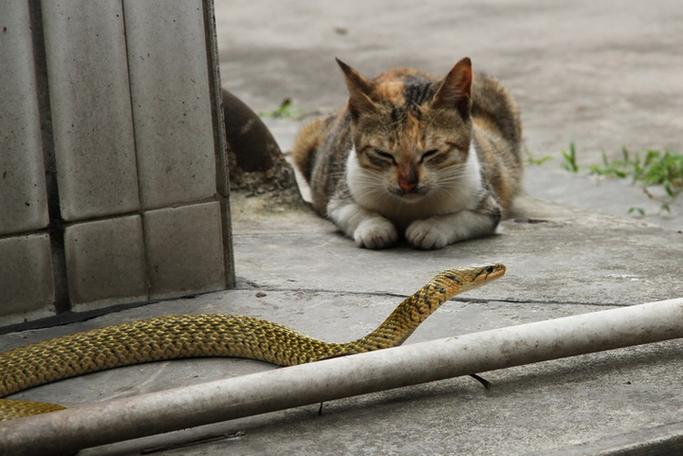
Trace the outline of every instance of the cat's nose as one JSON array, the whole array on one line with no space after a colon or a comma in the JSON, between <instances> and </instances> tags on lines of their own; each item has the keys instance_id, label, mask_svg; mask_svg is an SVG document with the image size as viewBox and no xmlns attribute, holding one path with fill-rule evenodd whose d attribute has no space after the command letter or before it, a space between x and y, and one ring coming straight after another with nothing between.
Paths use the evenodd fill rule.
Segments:
<instances>
[{"instance_id":1,"label":"cat's nose","mask_svg":"<svg viewBox=\"0 0 683 456\"><path fill-rule=\"evenodd\" d=\"M407 193L414 191L416 189L417 181L409 180L399 179L398 183L401 190Z\"/></svg>"},{"instance_id":2,"label":"cat's nose","mask_svg":"<svg viewBox=\"0 0 683 456\"><path fill-rule=\"evenodd\" d=\"M405 193L414 192L416 189L419 180L418 173L414 165L410 164L399 164L397 176L398 184L401 190Z\"/></svg>"}]
</instances>

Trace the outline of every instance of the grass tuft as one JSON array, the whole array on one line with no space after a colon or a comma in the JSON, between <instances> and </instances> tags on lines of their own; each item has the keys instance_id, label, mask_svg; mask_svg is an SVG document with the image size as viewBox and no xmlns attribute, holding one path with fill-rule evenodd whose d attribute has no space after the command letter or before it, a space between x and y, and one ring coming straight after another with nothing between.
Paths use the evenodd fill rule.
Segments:
<instances>
[{"instance_id":1,"label":"grass tuft","mask_svg":"<svg viewBox=\"0 0 683 456\"><path fill-rule=\"evenodd\" d=\"M273 110L259 113L260 117L283 119L299 119L303 117L304 113L299 109L294 106L292 100L289 98L285 98L278 107Z\"/></svg>"},{"instance_id":2,"label":"grass tuft","mask_svg":"<svg viewBox=\"0 0 683 456\"><path fill-rule=\"evenodd\" d=\"M683 154L677 153L667 150L663 151L651 149L641 152L632 153L624 146L621 159L609 160L603 152L602 163L589 166L589 172L594 175L625 179L630 178L633 182L642 186L645 193L648 197L659 202L661 211L670 213L670 205L683 190ZM663 198L655 196L646 188L650 186L662 186L666 194ZM645 215L641 208L630 208L629 214Z\"/></svg>"},{"instance_id":3,"label":"grass tuft","mask_svg":"<svg viewBox=\"0 0 683 456\"><path fill-rule=\"evenodd\" d=\"M574 142L571 142L569 146L569 151L561 150L561 154L563 159L562 167L566 170L573 173L578 173L579 169L576 156L576 148Z\"/></svg>"},{"instance_id":4,"label":"grass tuft","mask_svg":"<svg viewBox=\"0 0 683 456\"><path fill-rule=\"evenodd\" d=\"M623 147L622 152L622 159L609 161L603 152L603 163L598 165L592 165L588 168L591 174L620 178L631 178L634 183L638 183L645 187L656 185L661 185L669 199L662 202L662 210L670 211L669 204L674 199L683 191L683 154L675 153L667 150L663 151L650 149L642 153L632 153Z\"/></svg>"},{"instance_id":5,"label":"grass tuft","mask_svg":"<svg viewBox=\"0 0 683 456\"><path fill-rule=\"evenodd\" d=\"M588 172L593 175L622 179L631 179L634 184L640 185L646 196L660 204L660 211L670 213L672 203L683 191L683 154L667 150L648 149L644 151L634 153L623 147L621 159L609 159L603 151L601 164L587 165ZM576 143L571 142L566 150L561 150L561 166L566 170L572 173L577 173L584 168L578 165ZM541 165L552 158L549 156L534 156L527 150L527 164L532 165ZM639 207L630 207L627 214L641 217L646 215L644 210ZM647 187L660 186L664 191L664 196L655 196Z\"/></svg>"},{"instance_id":6,"label":"grass tuft","mask_svg":"<svg viewBox=\"0 0 683 456\"><path fill-rule=\"evenodd\" d=\"M528 165L539 166L543 165L546 161L552 160L553 157L550 155L545 155L537 156L532 153L529 149L525 147L524 150L526 157L526 162Z\"/></svg>"}]
</instances>

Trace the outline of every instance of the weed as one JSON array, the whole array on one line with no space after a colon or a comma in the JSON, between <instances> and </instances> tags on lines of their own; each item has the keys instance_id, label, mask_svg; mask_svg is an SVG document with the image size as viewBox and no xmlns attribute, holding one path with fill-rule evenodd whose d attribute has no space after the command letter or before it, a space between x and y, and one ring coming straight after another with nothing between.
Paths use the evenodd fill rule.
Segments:
<instances>
[{"instance_id":1,"label":"weed","mask_svg":"<svg viewBox=\"0 0 683 456\"><path fill-rule=\"evenodd\" d=\"M634 183L640 183L646 186L661 185L669 197L674 197L683 190L683 155L669 151L647 150L643 155L639 153L632 154L624 147L622 153L623 159L610 161L603 153L603 163L599 165L591 165L589 169L590 173L603 176L623 178L631 177Z\"/></svg>"},{"instance_id":2,"label":"weed","mask_svg":"<svg viewBox=\"0 0 683 456\"><path fill-rule=\"evenodd\" d=\"M563 159L562 167L568 171L573 173L577 173L579 171L579 167L577 163L576 156L576 150L575 145L572 141L569 146L569 151L561 150L561 154Z\"/></svg>"},{"instance_id":3,"label":"weed","mask_svg":"<svg viewBox=\"0 0 683 456\"><path fill-rule=\"evenodd\" d=\"M634 214L637 216L641 217L645 216L645 210L639 207L630 207L628 210L628 214L630 215Z\"/></svg>"},{"instance_id":4,"label":"weed","mask_svg":"<svg viewBox=\"0 0 683 456\"><path fill-rule=\"evenodd\" d=\"M660 210L670 213L670 205L683 190L683 154L672 152L667 150L663 151L649 149L642 153L631 153L624 147L622 153L622 159L609 160L603 152L602 164L589 166L589 172L596 175L619 178L631 178L633 182L641 185L645 193L649 198L657 200L660 204ZM656 197L648 191L647 186L661 185L665 192L665 197ZM628 212L644 215L644 211L639 208L631 208Z\"/></svg>"},{"instance_id":5,"label":"weed","mask_svg":"<svg viewBox=\"0 0 683 456\"><path fill-rule=\"evenodd\" d=\"M528 165L540 166L553 158L551 155L545 155L537 156L533 155L529 149L525 147L526 161Z\"/></svg>"},{"instance_id":6,"label":"weed","mask_svg":"<svg viewBox=\"0 0 683 456\"><path fill-rule=\"evenodd\" d=\"M265 117L283 119L298 119L303 117L304 113L293 105L291 98L285 98L277 108L271 111L263 112L259 113L261 117Z\"/></svg>"}]
</instances>

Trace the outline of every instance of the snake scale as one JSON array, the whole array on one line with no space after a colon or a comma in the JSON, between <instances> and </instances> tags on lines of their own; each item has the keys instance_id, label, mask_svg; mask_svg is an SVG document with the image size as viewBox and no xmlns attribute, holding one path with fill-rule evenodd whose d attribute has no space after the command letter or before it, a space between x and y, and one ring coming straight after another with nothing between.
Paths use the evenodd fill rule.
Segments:
<instances>
[{"instance_id":1,"label":"snake scale","mask_svg":"<svg viewBox=\"0 0 683 456\"><path fill-rule=\"evenodd\" d=\"M279 324L247 316L221 315L173 315L129 322L60 337L0 353L0 398L35 386L67 378L116 367L162 360L197 357L237 357L255 359L282 366L299 364L401 345L424 320L443 303L457 294L498 278L506 272L502 264L484 266L466 267L443 271L415 293L401 302L383 323L365 337L345 343L329 343L306 336ZM60 405L37 402L0 399L0 421L63 409Z\"/></svg>"}]
</instances>

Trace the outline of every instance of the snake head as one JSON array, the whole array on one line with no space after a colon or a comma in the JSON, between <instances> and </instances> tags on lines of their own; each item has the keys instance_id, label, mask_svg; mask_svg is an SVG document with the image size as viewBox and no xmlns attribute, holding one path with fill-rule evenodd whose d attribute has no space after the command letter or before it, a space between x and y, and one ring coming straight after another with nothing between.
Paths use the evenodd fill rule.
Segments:
<instances>
[{"instance_id":1,"label":"snake head","mask_svg":"<svg viewBox=\"0 0 683 456\"><path fill-rule=\"evenodd\" d=\"M500 277L506 273L506 268L503 264L497 263L483 266L476 266L460 267L453 269L444 271L443 276L448 280L452 281L459 288L459 292L475 288Z\"/></svg>"}]
</instances>

